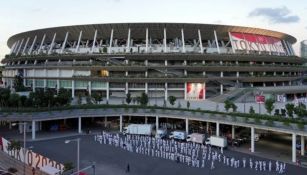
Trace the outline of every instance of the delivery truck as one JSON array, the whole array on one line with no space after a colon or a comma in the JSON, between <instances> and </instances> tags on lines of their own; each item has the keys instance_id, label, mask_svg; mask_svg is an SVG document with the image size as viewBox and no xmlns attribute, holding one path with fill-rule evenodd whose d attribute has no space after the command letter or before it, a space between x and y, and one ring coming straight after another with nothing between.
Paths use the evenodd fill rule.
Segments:
<instances>
[{"instance_id":1,"label":"delivery truck","mask_svg":"<svg viewBox=\"0 0 307 175\"><path fill-rule=\"evenodd\" d=\"M125 134L132 134L143 135L147 135L151 136L153 133L153 125L149 124L130 124L126 127L124 127L123 132Z\"/></svg>"},{"instance_id":2,"label":"delivery truck","mask_svg":"<svg viewBox=\"0 0 307 175\"><path fill-rule=\"evenodd\" d=\"M193 142L197 143L202 144L205 142L205 134L195 133L191 133L193 134L188 135L186 141L189 142Z\"/></svg>"},{"instance_id":3,"label":"delivery truck","mask_svg":"<svg viewBox=\"0 0 307 175\"><path fill-rule=\"evenodd\" d=\"M219 147L223 148L227 147L227 139L225 137L211 136L210 137L206 139L205 144L208 145Z\"/></svg>"},{"instance_id":4,"label":"delivery truck","mask_svg":"<svg viewBox=\"0 0 307 175\"><path fill-rule=\"evenodd\" d=\"M166 137L167 133L167 130L165 129L158 129L156 132L155 137L158 138L162 138Z\"/></svg>"},{"instance_id":5,"label":"delivery truck","mask_svg":"<svg viewBox=\"0 0 307 175\"><path fill-rule=\"evenodd\" d=\"M175 139L184 141L182 140L186 140L186 132L184 131L172 131L169 136L170 139Z\"/></svg>"}]
</instances>

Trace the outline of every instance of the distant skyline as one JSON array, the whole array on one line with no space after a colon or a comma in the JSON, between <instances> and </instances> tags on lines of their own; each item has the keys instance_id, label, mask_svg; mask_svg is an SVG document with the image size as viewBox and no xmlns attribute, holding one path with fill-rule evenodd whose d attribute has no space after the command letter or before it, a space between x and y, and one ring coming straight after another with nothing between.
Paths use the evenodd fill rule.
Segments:
<instances>
[{"instance_id":1,"label":"distant skyline","mask_svg":"<svg viewBox=\"0 0 307 175\"><path fill-rule=\"evenodd\" d=\"M43 28L84 24L107 23L142 22L171 22L194 23L203 23L229 25L235 25L262 28L281 32L289 34L296 38L297 42L294 46L296 54L300 54L299 49L301 41L307 39L307 1L293 0L236 0L232 1L226 0L216 0L212 1L204 0L155 0L153 1L135 0L54 0L50 1L42 0L11 0L2 2L0 8L0 58L2 59L4 55L10 53L6 43L9 37L18 33Z\"/></svg>"}]
</instances>

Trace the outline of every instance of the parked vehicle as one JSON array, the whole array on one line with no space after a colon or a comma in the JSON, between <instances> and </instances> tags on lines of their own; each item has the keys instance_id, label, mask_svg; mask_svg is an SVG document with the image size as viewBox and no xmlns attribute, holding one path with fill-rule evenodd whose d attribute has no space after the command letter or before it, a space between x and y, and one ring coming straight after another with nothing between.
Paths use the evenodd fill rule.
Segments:
<instances>
[{"instance_id":1,"label":"parked vehicle","mask_svg":"<svg viewBox=\"0 0 307 175\"><path fill-rule=\"evenodd\" d=\"M173 131L169 136L170 139L185 140L186 140L186 132L184 131Z\"/></svg>"},{"instance_id":2,"label":"parked vehicle","mask_svg":"<svg viewBox=\"0 0 307 175\"><path fill-rule=\"evenodd\" d=\"M227 139L223 137L214 136L210 136L210 137L206 139L205 144L208 145L219 147L223 148L227 147Z\"/></svg>"},{"instance_id":3,"label":"parked vehicle","mask_svg":"<svg viewBox=\"0 0 307 175\"><path fill-rule=\"evenodd\" d=\"M191 133L193 134L188 135L186 141L189 142L193 142L203 144L205 140L205 134L195 133Z\"/></svg>"},{"instance_id":4,"label":"parked vehicle","mask_svg":"<svg viewBox=\"0 0 307 175\"><path fill-rule=\"evenodd\" d=\"M125 134L129 134L146 135L152 135L153 133L153 125L149 124L130 124L126 127L124 127L123 132Z\"/></svg>"},{"instance_id":5,"label":"parked vehicle","mask_svg":"<svg viewBox=\"0 0 307 175\"><path fill-rule=\"evenodd\" d=\"M167 130L165 129L158 129L156 132L155 137L158 138L162 138L166 137L167 133Z\"/></svg>"}]
</instances>

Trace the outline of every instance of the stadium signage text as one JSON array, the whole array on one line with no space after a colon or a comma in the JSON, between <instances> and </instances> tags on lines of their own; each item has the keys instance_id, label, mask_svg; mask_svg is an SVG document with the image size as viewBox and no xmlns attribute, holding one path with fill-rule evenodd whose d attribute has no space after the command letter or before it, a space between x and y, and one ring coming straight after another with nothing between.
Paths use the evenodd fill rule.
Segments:
<instances>
[{"instance_id":1,"label":"stadium signage text","mask_svg":"<svg viewBox=\"0 0 307 175\"><path fill-rule=\"evenodd\" d=\"M241 33L231 32L230 34L232 45L235 49L236 50L252 51L261 52L271 52L281 54L285 54L285 50L281 40L277 38L261 35L251 34Z\"/></svg>"}]
</instances>

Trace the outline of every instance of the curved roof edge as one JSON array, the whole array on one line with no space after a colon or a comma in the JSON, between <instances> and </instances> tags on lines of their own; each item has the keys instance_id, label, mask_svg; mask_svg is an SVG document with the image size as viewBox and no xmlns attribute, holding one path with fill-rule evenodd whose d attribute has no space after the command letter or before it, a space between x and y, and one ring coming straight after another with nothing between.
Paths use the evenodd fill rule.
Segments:
<instances>
[{"instance_id":1,"label":"curved roof edge","mask_svg":"<svg viewBox=\"0 0 307 175\"><path fill-rule=\"evenodd\" d=\"M169 27L174 27L178 28L178 27L186 29L188 28L192 29L209 30L216 30L217 33L233 32L250 33L269 36L274 37L281 39L286 40L292 44L297 42L296 38L288 34L276 31L265 29L252 27L248 27L231 25L209 24L195 23L173 23L169 22L165 23L153 22L146 23L112 23L92 24L76 25L66 26L52 27L33 30L28 31L16 34L10 37L7 42L7 46L11 48L14 42L19 39L37 35L39 37L43 35L43 33L55 32L56 31L60 33L65 33L68 31L78 32L82 29L86 31L92 31L102 29L106 30L117 27L118 30L124 30L130 27L140 28L143 27L143 28L148 27L150 30L150 27L160 28ZM51 38L49 35L49 41ZM48 37L45 38L48 40Z\"/></svg>"}]
</instances>

